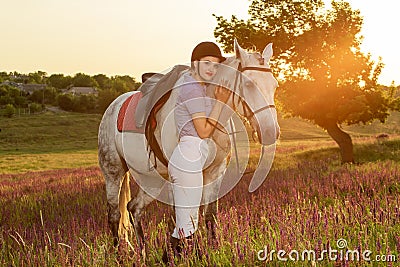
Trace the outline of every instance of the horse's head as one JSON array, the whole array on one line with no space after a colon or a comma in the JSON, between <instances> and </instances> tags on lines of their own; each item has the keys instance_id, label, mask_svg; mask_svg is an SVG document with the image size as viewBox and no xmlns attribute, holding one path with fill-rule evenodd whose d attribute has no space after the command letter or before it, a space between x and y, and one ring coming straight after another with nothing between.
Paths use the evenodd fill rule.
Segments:
<instances>
[{"instance_id":1,"label":"horse's head","mask_svg":"<svg viewBox=\"0 0 400 267\"><path fill-rule=\"evenodd\" d=\"M265 48L262 54L258 53L250 53L240 47L235 38L234 49L235 47L235 56L228 58L224 64L229 68L223 68L225 73L232 81L230 88L234 92L232 101L236 110L249 121L253 130L253 137L257 136L258 141L263 145L267 145L274 144L279 137L280 133L280 128L277 119L277 113L275 107L274 96L278 83L273 75L269 65L269 61L273 53L272 44L268 44Z\"/></svg>"}]
</instances>

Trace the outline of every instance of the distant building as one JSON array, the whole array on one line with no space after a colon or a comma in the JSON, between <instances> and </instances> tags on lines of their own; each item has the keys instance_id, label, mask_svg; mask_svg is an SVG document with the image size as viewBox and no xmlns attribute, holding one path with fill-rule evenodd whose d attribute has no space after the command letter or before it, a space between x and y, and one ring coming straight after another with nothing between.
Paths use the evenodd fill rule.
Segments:
<instances>
[{"instance_id":1,"label":"distant building","mask_svg":"<svg viewBox=\"0 0 400 267\"><path fill-rule=\"evenodd\" d=\"M64 94L68 93L68 90L70 89L61 89L58 91L62 94Z\"/></svg>"},{"instance_id":2,"label":"distant building","mask_svg":"<svg viewBox=\"0 0 400 267\"><path fill-rule=\"evenodd\" d=\"M36 91L46 90L46 84L19 84L19 88L23 91L27 93L31 94Z\"/></svg>"},{"instance_id":3,"label":"distant building","mask_svg":"<svg viewBox=\"0 0 400 267\"><path fill-rule=\"evenodd\" d=\"M11 81L5 80L7 81L5 81L1 83L0 84L1 85L6 85L15 87L21 89L21 86L22 84Z\"/></svg>"},{"instance_id":4,"label":"distant building","mask_svg":"<svg viewBox=\"0 0 400 267\"><path fill-rule=\"evenodd\" d=\"M94 87L72 87L65 91L65 93L79 96L80 95L98 95L98 92L96 88Z\"/></svg>"}]
</instances>

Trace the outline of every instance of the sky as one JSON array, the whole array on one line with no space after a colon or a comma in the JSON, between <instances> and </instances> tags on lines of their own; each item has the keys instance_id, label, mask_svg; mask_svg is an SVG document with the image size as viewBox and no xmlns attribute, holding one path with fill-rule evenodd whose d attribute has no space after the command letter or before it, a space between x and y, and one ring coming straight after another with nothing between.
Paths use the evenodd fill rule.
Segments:
<instances>
[{"instance_id":1,"label":"sky","mask_svg":"<svg viewBox=\"0 0 400 267\"><path fill-rule=\"evenodd\" d=\"M80 72L92 75L102 73L109 76L118 75L130 75L139 80L143 72L161 72L177 64L184 64L188 62L192 50L197 43L207 40L215 41L213 33L217 21L211 14L221 15L228 18L233 14L246 19L250 0L203 0L199 1L181 0L113 0L0 0L0 71L16 71L24 73L44 71L50 74L60 73L71 75ZM364 17L364 25L362 33L365 37L362 47L363 52L370 52L375 60L381 56L385 65L379 82L389 86L393 80L396 85L400 85L400 55L397 51L398 14L400 6L400 0L348 0L353 7L359 9Z\"/></svg>"}]
</instances>

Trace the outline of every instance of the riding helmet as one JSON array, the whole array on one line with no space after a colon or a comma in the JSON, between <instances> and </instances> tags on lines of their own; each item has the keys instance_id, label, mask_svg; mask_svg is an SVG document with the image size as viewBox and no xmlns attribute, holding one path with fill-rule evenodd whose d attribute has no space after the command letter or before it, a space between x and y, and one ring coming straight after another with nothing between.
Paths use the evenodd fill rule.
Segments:
<instances>
[{"instance_id":1,"label":"riding helmet","mask_svg":"<svg viewBox=\"0 0 400 267\"><path fill-rule=\"evenodd\" d=\"M211 42L201 42L193 49L191 57L191 62L195 61L207 56L212 56L220 59L221 62L225 60L226 58L222 56L221 50L220 49L215 43Z\"/></svg>"}]
</instances>

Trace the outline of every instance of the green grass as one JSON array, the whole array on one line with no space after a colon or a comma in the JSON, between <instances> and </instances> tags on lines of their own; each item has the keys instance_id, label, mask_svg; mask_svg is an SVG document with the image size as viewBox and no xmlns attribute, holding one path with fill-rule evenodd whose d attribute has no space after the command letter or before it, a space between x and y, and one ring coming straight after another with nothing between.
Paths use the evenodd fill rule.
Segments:
<instances>
[{"instance_id":1,"label":"green grass","mask_svg":"<svg viewBox=\"0 0 400 267\"><path fill-rule=\"evenodd\" d=\"M45 113L43 114L8 118L0 117L0 155L8 155L12 154L17 155L25 154L50 153L55 153L88 150L93 150L97 148L97 138L98 126L102 115L94 114L64 113L57 114L51 113Z\"/></svg>"},{"instance_id":2,"label":"green grass","mask_svg":"<svg viewBox=\"0 0 400 267\"><path fill-rule=\"evenodd\" d=\"M9 173L21 173L29 171L33 171L94 166L98 166L97 155L97 136L101 115L95 114L63 113L47 113L9 118L0 117L0 174ZM274 166L278 168L293 166L298 158L305 158L313 160L323 157L327 158L332 157L339 161L339 150L334 142L324 130L304 120L297 118L281 119L280 122L282 134L277 149ZM379 152L383 149L393 149L391 159L398 159L398 144L394 141L388 140L379 145L375 145L372 150L369 146L363 147L363 144L375 143L374 135L381 133L389 133L395 141L400 131L400 113L395 112L388 119L386 124L375 122L370 125L356 125L343 127L352 135L355 145L356 159L361 162L380 160ZM373 150L377 153L367 153ZM318 155L314 152L319 149Z\"/></svg>"},{"instance_id":3,"label":"green grass","mask_svg":"<svg viewBox=\"0 0 400 267\"><path fill-rule=\"evenodd\" d=\"M247 192L249 177L244 177L234 189L220 200L217 233L217 238L212 241L207 238L205 224L200 220L198 240L203 257L199 259L190 254L179 262L177 266L313 266L310 261L280 262L276 260L269 262L257 260L256 252L266 246L270 249L299 250L312 249L321 250L329 246L336 250L336 241L340 238L347 240L349 249L372 250L373 255L397 255L400 243L400 217L396 215L400 198L399 162L390 159L393 149L400 145L400 140L390 140L383 147L376 161L358 165L336 165L334 158L325 158L327 148L321 147L304 146L292 160L297 165L289 169L274 168L260 189L251 194ZM113 250L110 231L107 225L107 209L103 178L98 167L58 170L0 176L0 213L9 215L0 219L6 227L0 228L0 266L134 266L160 266L159 261L168 236L168 219L171 215L171 209L162 203L152 203L143 215L143 223L146 236L147 255L145 260L141 257L133 231L129 235L135 251L126 252L123 246L119 255ZM317 262L317 266L397 266L396 263L354 262L328 261ZM356 154L374 150L382 144L366 140L356 145ZM279 152L281 156L294 153L287 150ZM118 256L124 260L124 264L117 264ZM313 154L314 160L309 160L309 154Z\"/></svg>"},{"instance_id":4,"label":"green grass","mask_svg":"<svg viewBox=\"0 0 400 267\"><path fill-rule=\"evenodd\" d=\"M97 138L98 126L102 115L94 114L64 113L57 114L49 113L42 114L9 118L0 118L0 174L13 173L22 173L30 171L36 171L69 168L85 167L98 165L97 152Z\"/></svg>"},{"instance_id":5,"label":"green grass","mask_svg":"<svg viewBox=\"0 0 400 267\"><path fill-rule=\"evenodd\" d=\"M201 222L200 233L204 234L200 239L201 249L209 255L200 259L189 257L184 259L181 265L207 266L311 266L311 262L258 262L255 253L266 245L271 249L307 249L335 245L337 238L345 238L353 250L361 245L377 254L397 254L400 247L400 233L398 211L400 188L399 178L400 142L396 126L399 116L395 113L389 120L387 125L376 124L351 128L354 144L355 157L360 164L350 165L341 165L338 147L325 132L309 123L298 119L281 119L282 138L277 147L274 163L268 178L256 192L251 194L247 192L249 177L242 179L235 189L221 199L216 243L209 243L205 235L205 224ZM8 214L0 218L0 232L0 265L9 266L117 266L117 254L113 251L111 238L107 223L104 181L97 162L97 131L100 115L67 114L44 114L27 117L0 118L0 214ZM164 204L154 203L146 210L143 220L148 244L147 266L154 266L160 259L167 235L167 221L170 210ZM126 266L143 263L132 235L130 236L136 251L126 255ZM391 138L378 143L374 136L382 132L390 133ZM324 261L316 266L337 266L342 263ZM368 266L387 266L387 263L374 262ZM257 144L252 144L252 150L257 150Z\"/></svg>"},{"instance_id":6,"label":"green grass","mask_svg":"<svg viewBox=\"0 0 400 267\"><path fill-rule=\"evenodd\" d=\"M50 170L71 168L88 167L97 165L98 159L97 154L97 150L83 150L75 152L71 151L66 151L58 153L19 154L0 155L0 174L14 173L24 173L30 171L35 171Z\"/></svg>"},{"instance_id":7,"label":"green grass","mask_svg":"<svg viewBox=\"0 0 400 267\"><path fill-rule=\"evenodd\" d=\"M373 121L372 123L365 125L360 124L358 125L344 126L343 129L354 137L365 136L377 135L382 133L386 133L390 135L400 135L400 112L392 112L392 113L383 124L378 121Z\"/></svg>"},{"instance_id":8,"label":"green grass","mask_svg":"<svg viewBox=\"0 0 400 267\"><path fill-rule=\"evenodd\" d=\"M325 130L307 121L300 118L282 118L278 120L281 127L281 141L314 140L324 140L322 139L332 140ZM382 123L376 120L369 124L363 125L364 124L350 125L342 125L343 130L350 134L353 138L375 136L379 134L384 133L391 135L400 135L400 112L393 112L387 119L385 123Z\"/></svg>"},{"instance_id":9,"label":"green grass","mask_svg":"<svg viewBox=\"0 0 400 267\"><path fill-rule=\"evenodd\" d=\"M321 128L314 125L306 121L299 118L283 118L279 120L279 124L281 128L281 141L285 141L312 140L319 139L330 139L329 135Z\"/></svg>"}]
</instances>

